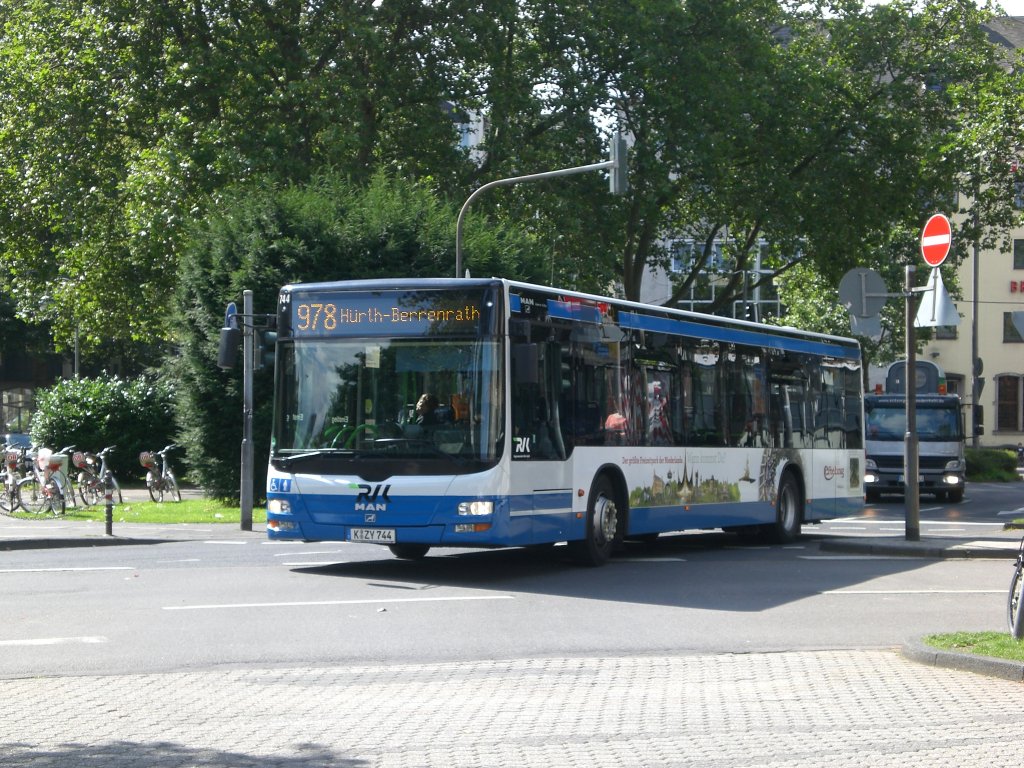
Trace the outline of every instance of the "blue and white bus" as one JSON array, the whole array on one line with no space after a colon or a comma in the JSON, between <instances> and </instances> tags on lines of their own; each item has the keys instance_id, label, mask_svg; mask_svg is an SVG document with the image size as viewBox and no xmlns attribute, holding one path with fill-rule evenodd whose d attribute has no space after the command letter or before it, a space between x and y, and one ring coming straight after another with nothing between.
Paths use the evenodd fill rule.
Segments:
<instances>
[{"instance_id":1,"label":"blue and white bus","mask_svg":"<svg viewBox=\"0 0 1024 768\"><path fill-rule=\"evenodd\" d=\"M386 544L398 558L421 558L433 547L509 547L567 542L576 561L602 565L622 540L690 529L722 529L762 533L779 542L795 539L804 524L851 513L863 505L863 397L860 348L855 340L699 314L494 278L385 280L286 285L279 294L273 431L268 479L267 533L271 539L337 540Z\"/></svg>"}]
</instances>

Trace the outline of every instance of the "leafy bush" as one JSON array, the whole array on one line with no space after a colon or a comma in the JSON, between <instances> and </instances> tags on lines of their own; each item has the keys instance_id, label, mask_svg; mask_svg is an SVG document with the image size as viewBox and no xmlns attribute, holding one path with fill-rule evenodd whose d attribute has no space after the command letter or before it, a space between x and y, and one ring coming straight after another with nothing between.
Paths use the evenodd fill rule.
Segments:
<instances>
[{"instance_id":1,"label":"leafy bush","mask_svg":"<svg viewBox=\"0 0 1024 768\"><path fill-rule=\"evenodd\" d=\"M117 446L108 459L112 471L122 483L140 478L144 473L138 462L138 454L143 450L158 450L173 441L174 429L171 402L171 387L166 382L143 377L128 380L111 376L93 379L85 378L63 380L37 393L37 409L32 419L31 435L34 442L57 450L70 444L81 450L96 452L109 445Z\"/></svg>"},{"instance_id":2,"label":"leafy bush","mask_svg":"<svg viewBox=\"0 0 1024 768\"><path fill-rule=\"evenodd\" d=\"M1016 469L1016 457L1015 450L980 448L966 450L965 455L967 463L967 481L991 481L1000 482L1013 481L1019 479Z\"/></svg>"}]
</instances>

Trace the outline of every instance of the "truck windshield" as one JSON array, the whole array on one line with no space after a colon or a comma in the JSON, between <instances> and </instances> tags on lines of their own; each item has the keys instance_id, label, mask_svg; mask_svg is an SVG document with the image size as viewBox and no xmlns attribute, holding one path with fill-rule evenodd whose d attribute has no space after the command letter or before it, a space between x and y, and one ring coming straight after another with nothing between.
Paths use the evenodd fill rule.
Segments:
<instances>
[{"instance_id":1,"label":"truck windshield","mask_svg":"<svg viewBox=\"0 0 1024 768\"><path fill-rule=\"evenodd\" d=\"M919 440L926 441L959 441L962 437L960 426L959 410L949 406L937 407L924 406L916 409L916 427ZM906 430L905 410L903 405L888 407L877 405L866 412L867 432L867 440L903 440Z\"/></svg>"},{"instance_id":2,"label":"truck windshield","mask_svg":"<svg viewBox=\"0 0 1024 768\"><path fill-rule=\"evenodd\" d=\"M342 457L354 460L370 459L409 464L410 460L431 459L436 461L416 464L421 472L451 472L450 465L494 463L502 448L504 416L500 342L493 339L357 339L319 338L294 341L280 345L272 453L274 460L297 463L308 457Z\"/></svg>"}]
</instances>

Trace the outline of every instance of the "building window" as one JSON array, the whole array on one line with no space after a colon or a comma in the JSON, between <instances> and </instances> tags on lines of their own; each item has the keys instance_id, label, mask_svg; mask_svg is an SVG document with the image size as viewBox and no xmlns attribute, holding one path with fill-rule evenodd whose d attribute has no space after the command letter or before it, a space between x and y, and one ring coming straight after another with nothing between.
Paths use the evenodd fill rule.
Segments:
<instances>
[{"instance_id":1,"label":"building window","mask_svg":"<svg viewBox=\"0 0 1024 768\"><path fill-rule=\"evenodd\" d=\"M1014 183L1014 206L1018 209L1024 209L1024 182L1018 181Z\"/></svg>"},{"instance_id":2,"label":"building window","mask_svg":"<svg viewBox=\"0 0 1024 768\"><path fill-rule=\"evenodd\" d=\"M1024 343L1024 338L1013 322L1013 312L1003 312L1003 343Z\"/></svg>"},{"instance_id":3,"label":"building window","mask_svg":"<svg viewBox=\"0 0 1024 768\"><path fill-rule=\"evenodd\" d=\"M1024 239L1013 239L1013 268L1016 270L1024 270Z\"/></svg>"},{"instance_id":4,"label":"building window","mask_svg":"<svg viewBox=\"0 0 1024 768\"><path fill-rule=\"evenodd\" d=\"M1001 375L996 378L997 398L996 431L1024 431L1024 386L1024 377L1017 375Z\"/></svg>"},{"instance_id":5,"label":"building window","mask_svg":"<svg viewBox=\"0 0 1024 768\"><path fill-rule=\"evenodd\" d=\"M940 340L948 340L952 339L954 340L958 338L958 326L937 326L935 329L935 339Z\"/></svg>"}]
</instances>

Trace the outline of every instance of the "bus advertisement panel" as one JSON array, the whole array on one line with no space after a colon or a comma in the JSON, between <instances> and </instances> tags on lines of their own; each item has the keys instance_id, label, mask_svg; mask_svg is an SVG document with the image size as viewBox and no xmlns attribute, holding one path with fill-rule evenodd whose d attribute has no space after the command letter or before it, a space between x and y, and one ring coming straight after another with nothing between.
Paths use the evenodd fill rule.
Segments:
<instances>
[{"instance_id":1,"label":"bus advertisement panel","mask_svg":"<svg viewBox=\"0 0 1024 768\"><path fill-rule=\"evenodd\" d=\"M268 535L274 539L365 541L388 545L398 557L420 558L432 547L496 547L566 542L577 561L602 564L624 539L695 528L717 528L762 533L780 542L793 539L803 524L848 513L863 504L861 351L854 340L714 317L502 280L421 280L390 280L286 286L280 293L274 427L268 481Z\"/></svg>"}]
</instances>

